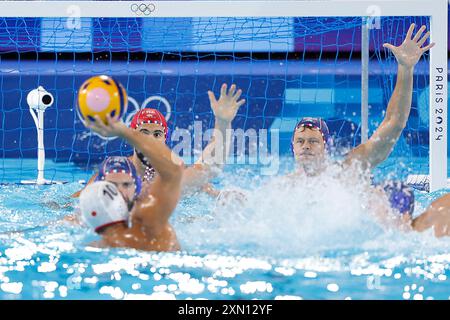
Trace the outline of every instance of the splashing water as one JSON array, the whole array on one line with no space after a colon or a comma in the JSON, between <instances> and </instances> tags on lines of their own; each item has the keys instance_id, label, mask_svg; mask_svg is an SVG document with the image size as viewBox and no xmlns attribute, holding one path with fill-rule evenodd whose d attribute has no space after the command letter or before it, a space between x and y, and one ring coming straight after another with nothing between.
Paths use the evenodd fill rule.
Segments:
<instances>
[{"instance_id":1,"label":"splashing water","mask_svg":"<svg viewBox=\"0 0 450 320\"><path fill-rule=\"evenodd\" d=\"M60 208L69 200L68 196L81 187L75 183L51 186L1 186L0 201L0 281L0 299L178 299L195 298L232 299L324 299L380 299L448 299L449 256L450 240L433 238L432 232L408 233L381 227L371 213L368 204L371 199L367 191L369 182L350 172L343 172L336 166L330 166L322 175L312 178L255 177L255 171L242 166L224 174L217 186L226 190L217 201L206 194L195 194L183 198L171 220L184 250L178 253L149 253L128 249L97 249L88 246L97 236L82 227L66 224L46 224L67 215L72 210ZM416 207L419 212L447 190L432 194L416 193ZM25 232L10 234L4 232L26 228ZM387 199L377 199L381 203Z\"/></svg>"},{"instance_id":2,"label":"splashing water","mask_svg":"<svg viewBox=\"0 0 450 320\"><path fill-rule=\"evenodd\" d=\"M309 178L300 176L294 179L286 177L272 177L263 182L261 186L254 187L250 190L232 188L228 191L223 192L219 200L212 208L211 214L203 217L186 227L180 226L186 246L190 248L203 248L205 243L225 249L239 250L244 246L250 248L252 252L291 256L299 256L324 249L335 249L353 247L355 243L375 237L381 232L380 228L366 210L368 200L364 196L367 190L367 181L361 180L358 184L352 183L342 177L342 171L337 166L331 166L319 176ZM233 179L231 174L227 179Z\"/></svg>"}]
</instances>

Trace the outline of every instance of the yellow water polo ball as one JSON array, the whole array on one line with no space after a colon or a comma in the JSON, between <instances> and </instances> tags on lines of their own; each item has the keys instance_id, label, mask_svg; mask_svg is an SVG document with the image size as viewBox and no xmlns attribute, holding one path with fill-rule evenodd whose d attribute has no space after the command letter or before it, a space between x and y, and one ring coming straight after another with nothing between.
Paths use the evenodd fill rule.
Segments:
<instances>
[{"instance_id":1,"label":"yellow water polo ball","mask_svg":"<svg viewBox=\"0 0 450 320\"><path fill-rule=\"evenodd\" d=\"M116 80L111 77L104 75L92 77L86 80L79 89L77 102L80 118L84 123L87 119L91 122L96 122L94 116L98 115L103 122L106 123L106 117L108 114L113 118L121 118L127 111L128 100L126 91L122 85Z\"/></svg>"}]
</instances>

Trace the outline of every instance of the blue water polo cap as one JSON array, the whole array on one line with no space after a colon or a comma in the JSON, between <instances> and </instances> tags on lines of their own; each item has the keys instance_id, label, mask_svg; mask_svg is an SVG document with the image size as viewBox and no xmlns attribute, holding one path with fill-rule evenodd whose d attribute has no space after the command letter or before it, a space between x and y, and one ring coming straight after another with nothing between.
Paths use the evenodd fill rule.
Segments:
<instances>
[{"instance_id":1,"label":"blue water polo cap","mask_svg":"<svg viewBox=\"0 0 450 320\"><path fill-rule=\"evenodd\" d=\"M382 186L388 197L390 204L391 208L395 209L401 214L408 214L412 215L414 211L414 204L415 198L414 194L413 189L404 183L400 181L396 180L389 180L384 182Z\"/></svg>"}]
</instances>

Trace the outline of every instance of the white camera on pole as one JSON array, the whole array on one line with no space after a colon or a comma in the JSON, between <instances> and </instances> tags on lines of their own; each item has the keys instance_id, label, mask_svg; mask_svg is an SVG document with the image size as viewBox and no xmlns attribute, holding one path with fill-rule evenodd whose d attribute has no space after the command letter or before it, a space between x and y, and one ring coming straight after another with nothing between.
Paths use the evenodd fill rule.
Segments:
<instances>
[{"instance_id":1,"label":"white camera on pole","mask_svg":"<svg viewBox=\"0 0 450 320\"><path fill-rule=\"evenodd\" d=\"M45 109L49 107L53 104L54 100L53 95L45 90L42 86L37 87L39 88L33 90L28 93L27 98L27 102L30 108L36 110L40 110L45 111Z\"/></svg>"},{"instance_id":2,"label":"white camera on pole","mask_svg":"<svg viewBox=\"0 0 450 320\"><path fill-rule=\"evenodd\" d=\"M31 114L35 123L37 131L38 149L38 175L36 180L27 180L21 182L27 184L50 184L58 182L47 181L44 177L45 156L44 139L44 113L47 108L51 106L54 102L54 98L52 94L47 91L41 86L29 92L27 96L27 101L29 108Z\"/></svg>"}]
</instances>

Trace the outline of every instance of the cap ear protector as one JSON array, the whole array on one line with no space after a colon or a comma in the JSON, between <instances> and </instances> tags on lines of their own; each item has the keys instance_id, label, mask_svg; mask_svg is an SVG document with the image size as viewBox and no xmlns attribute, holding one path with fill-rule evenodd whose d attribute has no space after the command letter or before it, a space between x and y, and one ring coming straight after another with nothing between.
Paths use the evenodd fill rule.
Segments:
<instances>
[{"instance_id":1,"label":"cap ear protector","mask_svg":"<svg viewBox=\"0 0 450 320\"><path fill-rule=\"evenodd\" d=\"M112 183L105 181L98 181L89 185L81 192L79 200L80 213L83 221L97 233L101 232L106 227L120 223L127 223L129 218L129 212L127 204L116 186Z\"/></svg>"}]
</instances>

